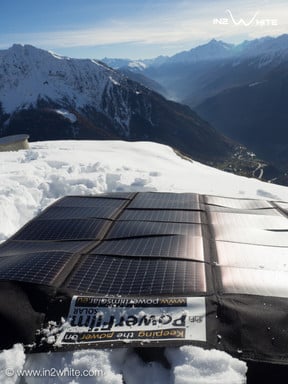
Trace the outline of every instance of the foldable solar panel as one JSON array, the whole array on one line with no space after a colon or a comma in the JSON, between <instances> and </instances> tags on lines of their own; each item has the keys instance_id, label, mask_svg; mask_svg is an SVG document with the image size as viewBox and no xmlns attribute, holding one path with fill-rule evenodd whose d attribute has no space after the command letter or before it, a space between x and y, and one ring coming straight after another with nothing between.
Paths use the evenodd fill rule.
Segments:
<instances>
[{"instance_id":1,"label":"foldable solar panel","mask_svg":"<svg viewBox=\"0 0 288 384\"><path fill-rule=\"evenodd\" d=\"M0 328L5 331L0 333L0 348L7 348L18 342L24 343L27 352L68 350L91 347L100 348L123 346L175 346L190 344L219 349L246 360L288 364L288 238L287 202L229 198L191 194L149 193L111 193L94 196L68 196L57 201L0 246Z\"/></svg>"}]
</instances>

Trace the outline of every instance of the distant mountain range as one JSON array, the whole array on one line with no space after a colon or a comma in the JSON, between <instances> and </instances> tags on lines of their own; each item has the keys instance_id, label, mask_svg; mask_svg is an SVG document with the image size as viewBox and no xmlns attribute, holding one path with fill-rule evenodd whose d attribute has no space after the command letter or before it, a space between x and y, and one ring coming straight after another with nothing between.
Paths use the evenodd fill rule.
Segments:
<instances>
[{"instance_id":1,"label":"distant mountain range","mask_svg":"<svg viewBox=\"0 0 288 384\"><path fill-rule=\"evenodd\" d=\"M141 75L154 81L151 87L171 98L188 105L220 131L231 138L249 147L266 160L275 162L285 169L288 165L288 110L287 106L288 84L288 35L283 35L276 38L268 37L247 41L237 45L229 44L213 39L208 43L184 52L179 53L171 57L162 57L147 61L125 62L126 75L130 76L128 70Z\"/></svg>"},{"instance_id":2,"label":"distant mountain range","mask_svg":"<svg viewBox=\"0 0 288 384\"><path fill-rule=\"evenodd\" d=\"M202 161L209 162L227 159L234 153L235 144L213 128L188 107L166 99L157 93L130 79L122 73L110 68L105 64L96 60L83 60L64 57L27 45L15 45L9 49L0 51L0 136L19 133L29 133L31 140L70 139L117 139L154 141L167 144L186 154Z\"/></svg>"}]
</instances>

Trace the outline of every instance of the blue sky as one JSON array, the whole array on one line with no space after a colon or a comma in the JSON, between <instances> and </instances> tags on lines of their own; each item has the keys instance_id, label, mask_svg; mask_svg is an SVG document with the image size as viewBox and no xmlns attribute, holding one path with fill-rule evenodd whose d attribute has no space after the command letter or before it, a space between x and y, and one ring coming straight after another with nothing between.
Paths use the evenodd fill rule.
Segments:
<instances>
[{"instance_id":1,"label":"blue sky","mask_svg":"<svg viewBox=\"0 0 288 384\"><path fill-rule=\"evenodd\" d=\"M280 0L167 0L51 0L43 2L38 0L6 0L1 3L0 26L0 49L6 49L14 43L31 44L44 49L48 49L63 55L74 57L88 57L100 59L106 57L150 58L160 55L171 55L207 42L212 38L221 39L228 42L238 43L246 39L251 39L269 35L275 36L288 32L288 0ZM243 19L247 25L234 23L227 10L231 11L235 20ZM223 24L217 23L219 19L226 20Z\"/></svg>"}]
</instances>

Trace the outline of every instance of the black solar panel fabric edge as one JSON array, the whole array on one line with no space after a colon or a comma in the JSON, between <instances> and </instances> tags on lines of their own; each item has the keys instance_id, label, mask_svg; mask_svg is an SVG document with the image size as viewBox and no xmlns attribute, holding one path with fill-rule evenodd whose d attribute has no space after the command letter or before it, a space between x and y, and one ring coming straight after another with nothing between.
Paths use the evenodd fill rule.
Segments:
<instances>
[{"instance_id":1,"label":"black solar panel fabric edge","mask_svg":"<svg viewBox=\"0 0 288 384\"><path fill-rule=\"evenodd\" d=\"M205 213L208 225L206 226L207 232L207 236L209 239L208 243L203 241L204 253L204 258L206 258L206 255L209 255L209 260L211 267L211 280L207 282L207 286L209 284L215 296L215 299L219 306L221 306L221 296L219 296L219 292L223 289L222 278L219 274L219 272L217 269L217 264L218 260L216 242L214 228L212 224L211 213L208 209ZM199 200L205 203L207 196L202 194Z\"/></svg>"}]
</instances>

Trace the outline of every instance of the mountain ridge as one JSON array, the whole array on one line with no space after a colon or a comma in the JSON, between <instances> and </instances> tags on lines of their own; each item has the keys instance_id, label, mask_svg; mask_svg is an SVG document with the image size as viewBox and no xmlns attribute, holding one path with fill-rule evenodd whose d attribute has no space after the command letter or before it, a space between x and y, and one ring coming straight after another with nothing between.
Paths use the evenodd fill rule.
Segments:
<instances>
[{"instance_id":1,"label":"mountain ridge","mask_svg":"<svg viewBox=\"0 0 288 384\"><path fill-rule=\"evenodd\" d=\"M188 107L168 100L158 94L98 61L90 59L74 59L62 56L27 45L15 45L9 49L0 52L0 107L0 135L29 132L31 140L68 139L105 139L150 140L173 146L177 149L197 159L207 161L229 157L234 150L234 143L218 132ZM68 119L68 113L75 116L74 122ZM56 112L60 109L64 110L62 114Z\"/></svg>"},{"instance_id":2,"label":"mountain ridge","mask_svg":"<svg viewBox=\"0 0 288 384\"><path fill-rule=\"evenodd\" d=\"M228 43L221 40L212 39L206 43L194 47L189 50L181 51L171 56L160 56L150 59L139 59L135 60L127 58L126 59L108 58L106 57L100 60L113 68L129 67L139 71L144 71L151 67L157 67L172 63L184 63L220 59L227 58L254 57L264 53L270 52L270 53L282 51L283 54L288 55L288 48L283 49L283 44L287 44L288 40L288 34L283 34L276 37L266 36L250 40L245 40L238 44Z\"/></svg>"},{"instance_id":3,"label":"mountain ridge","mask_svg":"<svg viewBox=\"0 0 288 384\"><path fill-rule=\"evenodd\" d=\"M188 105L219 131L255 152L263 159L276 165L286 172L288 164L288 150L286 129L288 122L287 108L286 103L288 91L287 73L288 57L288 35L284 34L277 37L268 36L244 42L233 46L214 39L208 43L173 56L160 66L151 65L141 70L141 74L155 81L162 86L169 97Z\"/></svg>"}]
</instances>

